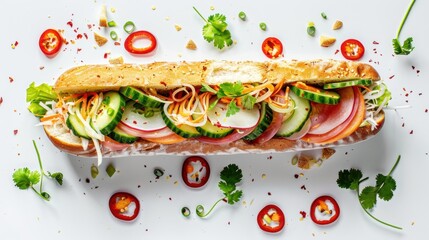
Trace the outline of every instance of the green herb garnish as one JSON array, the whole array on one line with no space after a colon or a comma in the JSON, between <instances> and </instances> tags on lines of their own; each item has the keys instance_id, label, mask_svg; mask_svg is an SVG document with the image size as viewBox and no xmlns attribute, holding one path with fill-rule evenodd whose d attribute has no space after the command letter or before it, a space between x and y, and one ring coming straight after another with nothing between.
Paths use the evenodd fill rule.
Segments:
<instances>
[{"instance_id":1,"label":"green herb garnish","mask_svg":"<svg viewBox=\"0 0 429 240\"><path fill-rule=\"evenodd\" d=\"M45 176L49 178L54 179L59 185L63 185L63 174L59 172L52 173L48 172L48 175L44 172L39 151L36 144L33 139L33 143L37 156L40 170L31 171L28 167L18 169L13 173L12 177L16 187L22 190L26 190L31 188L32 190L44 200L49 201L50 199L50 195L42 190L43 184L43 177ZM35 185L39 184L39 190L35 189Z\"/></svg>"},{"instance_id":2,"label":"green herb garnish","mask_svg":"<svg viewBox=\"0 0 429 240\"><path fill-rule=\"evenodd\" d=\"M35 116L40 117L44 116L46 114L47 110L40 105L41 102L44 103L48 101L53 101L58 99L57 94L53 91L52 86L48 85L49 84L44 83L38 86L36 86L34 82L32 82L26 91L26 101L30 103L28 110L35 115Z\"/></svg>"},{"instance_id":3,"label":"green herb garnish","mask_svg":"<svg viewBox=\"0 0 429 240\"><path fill-rule=\"evenodd\" d=\"M197 13L206 23L203 28L203 35L204 39L208 42L213 42L214 46L222 50L225 46L231 46L233 42L231 38L231 33L227 28L228 24L226 22L226 18L224 15L217 13L208 17L206 20L194 6L193 8Z\"/></svg>"},{"instance_id":4,"label":"green herb garnish","mask_svg":"<svg viewBox=\"0 0 429 240\"><path fill-rule=\"evenodd\" d=\"M394 52L395 54L400 55L407 55L411 53L414 49L412 45L413 38L411 37L406 38L402 45L400 44L399 37L406 20L416 0L412 0L402 20L397 32L396 37L392 41Z\"/></svg>"},{"instance_id":5,"label":"green herb garnish","mask_svg":"<svg viewBox=\"0 0 429 240\"><path fill-rule=\"evenodd\" d=\"M356 191L360 204L363 210L372 218L378 222L393 228L402 229L402 228L385 222L377 218L371 214L368 210L371 210L375 205L377 201L377 197L383 200L388 201L393 197L393 192L396 188L396 182L391 175L400 161L401 156L399 155L394 165L390 171L387 175L379 174L376 177L376 186L367 186L360 192L360 184L368 179L368 177L364 178L362 173L360 170L356 169L343 170L339 172L339 176L337 180L338 187Z\"/></svg>"},{"instance_id":6,"label":"green herb garnish","mask_svg":"<svg viewBox=\"0 0 429 240\"><path fill-rule=\"evenodd\" d=\"M215 207L219 202L224 201L231 205L235 204L236 202L240 201L243 193L242 190L237 190L236 185L241 181L243 176L242 171L236 164L230 164L224 168L220 174L221 181L218 184L218 186L225 196L216 201L207 213L204 212L204 208L201 204L196 207L196 212L199 217L203 218L209 215Z\"/></svg>"},{"instance_id":7,"label":"green herb garnish","mask_svg":"<svg viewBox=\"0 0 429 240\"><path fill-rule=\"evenodd\" d=\"M107 173L109 177L112 177L116 172L116 168L112 165L114 164L109 164L106 168L106 173Z\"/></svg>"},{"instance_id":8,"label":"green herb garnish","mask_svg":"<svg viewBox=\"0 0 429 240\"><path fill-rule=\"evenodd\" d=\"M321 14L322 18L326 20L327 18L327 17L326 13L322 12Z\"/></svg>"},{"instance_id":9,"label":"green herb garnish","mask_svg":"<svg viewBox=\"0 0 429 240\"><path fill-rule=\"evenodd\" d=\"M238 112L239 112L240 108L236 104L236 99L241 98L244 108L249 110L253 108L256 102L256 98L249 94L243 94L244 87L241 82L231 83L223 83L219 85L219 90L217 91L213 89L213 88L206 84L202 84L201 92L210 92L217 95L217 100L212 102L209 107L209 109L213 109L221 98L226 97L231 98L230 104L228 104L226 116L228 117L233 115Z\"/></svg>"}]
</instances>

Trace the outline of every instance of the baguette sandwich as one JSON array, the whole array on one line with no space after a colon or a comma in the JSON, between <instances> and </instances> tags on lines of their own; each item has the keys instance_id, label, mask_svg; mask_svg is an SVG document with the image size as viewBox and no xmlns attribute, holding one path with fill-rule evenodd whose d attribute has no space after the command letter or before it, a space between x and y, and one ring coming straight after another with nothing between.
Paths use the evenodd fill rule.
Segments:
<instances>
[{"instance_id":1,"label":"baguette sandwich","mask_svg":"<svg viewBox=\"0 0 429 240\"><path fill-rule=\"evenodd\" d=\"M380 130L384 122L383 108L391 97L376 70L370 65L358 62L327 60L299 61L291 60L267 62L234 61L168 62L156 62L144 65L130 64L77 66L64 72L52 87L44 83L39 86L31 85L27 91L27 100L30 104L29 109L38 117L48 137L57 148L71 154L85 156L98 156L100 164L101 156L115 156L131 154L212 154L242 152L294 151L355 143L373 136Z\"/></svg>"}]
</instances>

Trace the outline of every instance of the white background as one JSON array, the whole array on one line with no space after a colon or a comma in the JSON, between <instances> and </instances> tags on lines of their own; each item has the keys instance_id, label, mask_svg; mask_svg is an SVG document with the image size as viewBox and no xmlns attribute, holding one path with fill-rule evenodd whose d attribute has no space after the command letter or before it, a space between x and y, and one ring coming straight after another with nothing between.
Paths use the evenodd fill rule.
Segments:
<instances>
[{"instance_id":1,"label":"white background","mask_svg":"<svg viewBox=\"0 0 429 240\"><path fill-rule=\"evenodd\" d=\"M0 97L4 98L0 106L0 161L0 235L2 239L113 239L130 237L148 239L188 239L192 238L215 239L345 239L422 239L427 231L427 171L429 164L427 136L429 115L425 110L429 107L427 29L429 5L427 1L417 1L402 32L401 41L410 36L414 37L415 50L410 56L393 56L391 44L403 15L408 5L409 1L353 1L347 0L257 1L62 1L6 1L2 2L0 50ZM211 59L268 60L260 50L261 41L270 36L278 37L284 44L284 59L343 58L340 53L335 54L342 41L348 38L357 38L366 46L366 52L362 61L372 63L392 91L393 97L390 106L412 106L406 109L386 110L386 123L378 137L356 145L338 148L335 155L319 167L304 171L290 164L294 153L217 156L206 156L212 168L211 178L207 186L200 190L189 189L181 182L180 171L184 156L147 156L112 159L104 159L98 178L85 183L95 159L75 158L60 152L48 141L41 128L33 126L39 121L26 110L25 91L30 82L53 84L56 78L66 69L81 64L108 63L103 54L108 53L113 57L122 55L129 63ZM374 183L375 174L388 172L400 153L402 160L393 175L397 182L396 194L390 202L379 201L373 212L377 217L403 227L402 231L393 230L374 222L361 209L354 192L337 188L336 181L339 169L358 168L371 179L366 184ZM137 57L127 54L121 45L116 47L111 40L104 47L97 47L92 36L95 31L107 36L109 32L97 27L101 4L106 4L109 18L119 23L116 29L123 42L126 35L121 26L127 20L134 21L138 29L150 30L157 38L158 46L153 56ZM182 206L189 206L193 212L197 204L208 206L222 196L217 186L218 174L223 167L234 162L243 169L244 177L241 187L244 193L243 201L233 206L221 203L208 219L199 219L194 212L188 220L179 213ZM31 191L21 191L13 185L12 176L15 169L23 167L38 170L37 160L31 139L36 140L43 160L45 170L64 172L65 181L62 187L46 180L44 190L51 194L51 202L45 202ZM205 17L218 12L225 14L236 45L220 52L202 38L201 30L204 23L191 7L196 6ZM301 221L300 211L308 212L312 200L322 194L334 195L341 207L341 217L336 223L326 227L316 226L309 217ZM127 191L136 195L141 203L141 211L136 221L129 223L119 221L110 214L107 203L110 196L117 191ZM280 234L273 235L262 232L257 226L256 217L259 210L268 203L275 203L284 210L288 224ZM39 51L38 42L40 34L47 28L63 29L65 38L70 41L55 58L48 59ZM338 38L334 46L325 49L319 46L317 38L323 34ZM120 172L109 178L103 169L112 162ZM313 21L317 29L316 37L307 36L306 29L308 21ZM152 172L155 167L163 167L167 173L157 181ZM336 31L331 30L332 23L337 19L344 21L344 28ZM190 38L199 46L196 51L186 50L185 45ZM246 11L248 18L244 23L237 17L239 11ZM259 30L259 22L265 22L268 27L266 32ZM87 34L89 39L76 39L77 33ZM321 11L328 15L327 21L320 16ZM181 25L182 31L176 31L174 24ZM295 179L293 175L303 173L302 177ZM10 46L17 41L18 45L14 49ZM303 184L307 190L301 190Z\"/></svg>"}]
</instances>

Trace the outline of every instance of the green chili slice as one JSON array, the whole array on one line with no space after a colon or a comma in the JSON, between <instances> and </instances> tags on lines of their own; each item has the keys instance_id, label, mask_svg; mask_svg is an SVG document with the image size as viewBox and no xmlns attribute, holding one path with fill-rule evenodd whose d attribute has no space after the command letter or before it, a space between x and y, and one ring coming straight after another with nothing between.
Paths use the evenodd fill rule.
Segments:
<instances>
[{"instance_id":1,"label":"green chili slice","mask_svg":"<svg viewBox=\"0 0 429 240\"><path fill-rule=\"evenodd\" d=\"M321 14L322 18L327 19L327 17L326 13L322 12Z\"/></svg>"},{"instance_id":2,"label":"green chili slice","mask_svg":"<svg viewBox=\"0 0 429 240\"><path fill-rule=\"evenodd\" d=\"M246 19L246 13L242 11L240 11L238 15L241 20L245 21Z\"/></svg>"},{"instance_id":3,"label":"green chili slice","mask_svg":"<svg viewBox=\"0 0 429 240\"><path fill-rule=\"evenodd\" d=\"M123 27L124 31L128 33L129 34L133 32L134 32L134 31L136 28L134 22L130 21L127 21L124 25Z\"/></svg>"},{"instance_id":4,"label":"green chili slice","mask_svg":"<svg viewBox=\"0 0 429 240\"><path fill-rule=\"evenodd\" d=\"M98 167L94 165L92 165L91 168L91 177L94 179L98 176L99 172Z\"/></svg>"},{"instance_id":5,"label":"green chili slice","mask_svg":"<svg viewBox=\"0 0 429 240\"><path fill-rule=\"evenodd\" d=\"M109 21L108 24L109 27L116 27L117 26L116 22L112 20L113 21Z\"/></svg>"},{"instance_id":6,"label":"green chili slice","mask_svg":"<svg viewBox=\"0 0 429 240\"><path fill-rule=\"evenodd\" d=\"M186 217L189 217L191 212L190 211L188 207L183 207L181 210L182 215Z\"/></svg>"},{"instance_id":7,"label":"green chili slice","mask_svg":"<svg viewBox=\"0 0 429 240\"><path fill-rule=\"evenodd\" d=\"M111 164L109 164L106 169L106 173L107 173L109 177L111 177L115 174L116 170L114 166Z\"/></svg>"},{"instance_id":8,"label":"green chili slice","mask_svg":"<svg viewBox=\"0 0 429 240\"><path fill-rule=\"evenodd\" d=\"M266 23L262 22L259 24L261 30L266 31L267 27Z\"/></svg>"},{"instance_id":9,"label":"green chili slice","mask_svg":"<svg viewBox=\"0 0 429 240\"><path fill-rule=\"evenodd\" d=\"M115 41L118 39L118 36L116 32L115 31L111 31L110 34L111 39Z\"/></svg>"},{"instance_id":10,"label":"green chili slice","mask_svg":"<svg viewBox=\"0 0 429 240\"><path fill-rule=\"evenodd\" d=\"M162 177L164 174L164 170L160 168L155 168L154 171L154 175L158 178Z\"/></svg>"},{"instance_id":11,"label":"green chili slice","mask_svg":"<svg viewBox=\"0 0 429 240\"><path fill-rule=\"evenodd\" d=\"M309 22L307 27L307 31L308 35L312 36L313 38L315 35L316 29L313 22Z\"/></svg>"}]
</instances>

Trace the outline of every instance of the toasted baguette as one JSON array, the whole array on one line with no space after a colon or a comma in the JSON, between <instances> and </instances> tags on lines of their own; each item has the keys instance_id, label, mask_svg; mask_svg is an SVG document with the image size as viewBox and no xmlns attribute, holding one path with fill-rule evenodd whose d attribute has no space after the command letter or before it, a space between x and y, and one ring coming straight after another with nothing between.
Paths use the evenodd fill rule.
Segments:
<instances>
[{"instance_id":1,"label":"toasted baguette","mask_svg":"<svg viewBox=\"0 0 429 240\"><path fill-rule=\"evenodd\" d=\"M152 88L160 90L167 90L179 87L186 83L198 86L204 83L210 85L216 85L227 82L258 83L268 82L277 83L283 80L287 83L299 81L318 84L355 79L370 79L375 81L381 78L373 67L367 64L358 62L331 60L321 60L303 61L292 60L288 61L259 62L245 61L212 61L190 62L157 62L143 65L131 64L101 65L85 65L72 68L61 75L57 80L53 89L60 94L116 90L124 86L130 86L142 88Z\"/></svg>"},{"instance_id":2,"label":"toasted baguette","mask_svg":"<svg viewBox=\"0 0 429 240\"><path fill-rule=\"evenodd\" d=\"M77 137L70 132L64 125L59 124L59 125L52 126L48 125L44 125L44 130L46 134L52 143L59 149L65 152L76 155L88 156L92 156L97 153L95 153L95 148L92 142L90 142L87 149L83 149L82 142L81 138Z\"/></svg>"}]
</instances>

